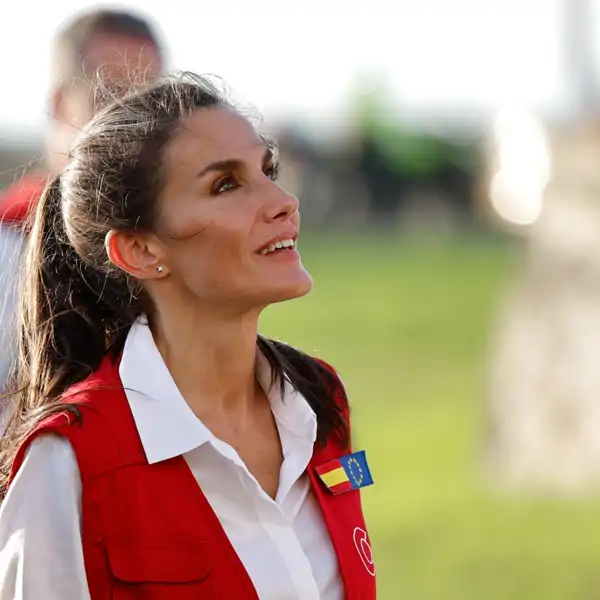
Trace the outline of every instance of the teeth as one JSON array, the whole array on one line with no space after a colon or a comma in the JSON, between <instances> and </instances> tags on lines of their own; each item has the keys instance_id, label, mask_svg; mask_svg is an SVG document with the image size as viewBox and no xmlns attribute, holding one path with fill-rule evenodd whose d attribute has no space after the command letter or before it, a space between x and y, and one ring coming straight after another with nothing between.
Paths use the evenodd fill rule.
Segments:
<instances>
[{"instance_id":1,"label":"teeth","mask_svg":"<svg viewBox=\"0 0 600 600\"><path fill-rule=\"evenodd\" d=\"M295 243L292 239L284 239L286 240L281 240L273 244L271 244L267 247L260 251L260 255L265 255L270 253L277 249L294 247Z\"/></svg>"}]
</instances>

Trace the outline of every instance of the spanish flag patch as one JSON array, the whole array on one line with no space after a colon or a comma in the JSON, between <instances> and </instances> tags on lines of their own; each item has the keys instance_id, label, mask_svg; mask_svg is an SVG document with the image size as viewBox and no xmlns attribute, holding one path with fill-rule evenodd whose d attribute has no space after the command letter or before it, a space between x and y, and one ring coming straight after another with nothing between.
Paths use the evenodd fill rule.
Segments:
<instances>
[{"instance_id":1,"label":"spanish flag patch","mask_svg":"<svg viewBox=\"0 0 600 600\"><path fill-rule=\"evenodd\" d=\"M335 494L339 494L358 489L374 484L366 459L365 451L359 451L330 461L315 468L320 478L331 493Z\"/></svg>"}]
</instances>

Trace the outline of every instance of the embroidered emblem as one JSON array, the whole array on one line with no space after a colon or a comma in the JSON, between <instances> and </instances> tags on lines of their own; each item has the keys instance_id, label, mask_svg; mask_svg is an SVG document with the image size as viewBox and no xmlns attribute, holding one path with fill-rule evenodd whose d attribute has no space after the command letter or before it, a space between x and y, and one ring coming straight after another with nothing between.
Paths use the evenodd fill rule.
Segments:
<instances>
[{"instance_id":1,"label":"embroidered emblem","mask_svg":"<svg viewBox=\"0 0 600 600\"><path fill-rule=\"evenodd\" d=\"M354 543L361 560L367 571L371 576L375 576L375 568L371 546L369 542L368 535L363 529L356 527L353 534Z\"/></svg>"}]
</instances>

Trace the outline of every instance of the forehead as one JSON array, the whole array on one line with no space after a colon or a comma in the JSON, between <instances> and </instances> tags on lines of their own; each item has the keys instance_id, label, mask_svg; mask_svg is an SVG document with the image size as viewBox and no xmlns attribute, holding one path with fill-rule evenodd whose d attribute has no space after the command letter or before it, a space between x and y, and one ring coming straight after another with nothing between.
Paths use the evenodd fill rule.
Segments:
<instances>
[{"instance_id":1,"label":"forehead","mask_svg":"<svg viewBox=\"0 0 600 600\"><path fill-rule=\"evenodd\" d=\"M216 108L197 109L184 123L177 134L169 145L166 154L167 160L171 167L190 168L198 171L212 162L227 160L238 160L242 161L246 158L264 152L265 144L254 127L248 120L232 109L223 107Z\"/></svg>"},{"instance_id":2,"label":"forehead","mask_svg":"<svg viewBox=\"0 0 600 600\"><path fill-rule=\"evenodd\" d=\"M150 77L157 74L162 68L162 59L158 49L151 41L140 38L108 34L99 34L94 36L86 46L83 66L86 74L91 75L100 74L102 79L115 83L128 82L137 79L141 76Z\"/></svg>"}]
</instances>

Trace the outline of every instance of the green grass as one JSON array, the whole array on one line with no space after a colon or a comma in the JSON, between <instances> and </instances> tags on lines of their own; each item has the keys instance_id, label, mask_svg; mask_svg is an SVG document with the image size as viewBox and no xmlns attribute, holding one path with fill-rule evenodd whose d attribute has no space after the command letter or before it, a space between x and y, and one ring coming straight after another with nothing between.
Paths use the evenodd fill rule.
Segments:
<instances>
[{"instance_id":1,"label":"green grass","mask_svg":"<svg viewBox=\"0 0 600 600\"><path fill-rule=\"evenodd\" d=\"M362 494L378 567L380 600L600 600L600 502L566 502L502 497L486 485L481 450L485 432L483 387L489 334L494 315L516 263L515 254L506 245L469 239L431 243L328 234L307 239L302 246L304 261L315 278L315 291L305 299L273 307L263 318L262 332L295 344L332 362L342 375L352 402L355 447L365 448L377 483Z\"/></svg>"}]
</instances>

